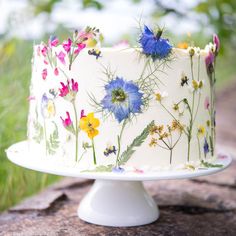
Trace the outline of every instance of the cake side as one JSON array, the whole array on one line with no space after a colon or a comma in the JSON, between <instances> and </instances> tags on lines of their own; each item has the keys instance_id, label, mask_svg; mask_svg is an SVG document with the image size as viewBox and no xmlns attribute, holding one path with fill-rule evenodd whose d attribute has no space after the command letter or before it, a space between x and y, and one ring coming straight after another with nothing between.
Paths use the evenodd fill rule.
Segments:
<instances>
[{"instance_id":1,"label":"cake side","mask_svg":"<svg viewBox=\"0 0 236 236\"><path fill-rule=\"evenodd\" d=\"M155 59L143 55L143 51L138 49L122 49L103 48L99 50L83 48L71 64L69 55L65 53L62 46L53 47L51 53L56 56L56 62L53 67L45 62L44 44L34 46L34 56L32 73L31 96L28 127L29 148L39 155L69 164L77 163L78 169L83 170L111 171L115 168L119 171L123 169L156 170L190 166L194 168L200 166L203 162L212 162L215 156L214 149L215 138L214 107L214 87L209 77L210 73L206 59L209 55L209 51L192 48L185 50L172 48L169 60Z\"/></svg>"},{"instance_id":2,"label":"cake side","mask_svg":"<svg viewBox=\"0 0 236 236\"><path fill-rule=\"evenodd\" d=\"M75 99L75 106L78 120L82 110L87 114L95 111L91 99L92 94L100 103L106 94L103 87L109 84L108 78L109 74L104 75L104 71L109 69L111 73L115 73L113 80L117 77L137 83L141 76L146 77L153 73L156 78L158 84L148 105L142 112L138 112L132 120L125 125L120 150L124 151L141 133L153 120L155 124L145 137L141 146L135 147L135 151L125 164L131 167L142 169L147 168L164 168L170 165L174 166L183 165L187 163L198 164L202 158L211 159L211 153L204 151L209 120L209 113L204 104L209 97L210 88L205 67L204 52L199 58L195 54L193 58L193 75L197 82L202 80L202 87L195 90L194 101L195 111L192 132L192 137L188 158L188 136L182 131L189 126L189 115L185 103L180 101L184 99L188 99L188 104L192 106L194 85L191 81L191 62L187 51L174 49L173 58L169 64L158 69L162 71L155 70L156 64L150 61L151 67L142 75L146 62L146 58L140 58L136 50L101 50L102 57L97 60L89 55L87 50L82 51L69 71L64 64L58 65L59 71L64 71L56 77L53 70L48 70L47 79L43 81L41 72L45 66L40 56L36 56L34 60L31 95L35 100L31 100L29 132L30 147L46 153L47 145L45 139L55 138L54 142L56 149L46 155L51 156L63 157L71 161L75 160L75 135L66 129L61 118L65 119L67 111L72 121L76 121L72 104L59 95L60 82L67 83L67 79L74 78L78 85L78 92ZM99 133L94 139L97 161L98 165L109 165L116 163L117 151L117 137L123 125L112 115L104 118L104 113L94 113L101 123L98 128ZM91 141L86 132L80 131L78 137L78 160L83 156L78 165L85 168L93 168L93 151L91 147ZM36 144L36 135L42 136L39 144ZM183 84L185 76L189 80ZM172 134L164 138L168 132ZM43 134L45 130L47 130L47 135ZM158 128L161 132L155 133ZM35 51L39 50L36 45ZM36 125L37 121L40 129ZM57 48L58 52L62 49ZM67 74L68 78L63 73Z\"/></svg>"}]
</instances>

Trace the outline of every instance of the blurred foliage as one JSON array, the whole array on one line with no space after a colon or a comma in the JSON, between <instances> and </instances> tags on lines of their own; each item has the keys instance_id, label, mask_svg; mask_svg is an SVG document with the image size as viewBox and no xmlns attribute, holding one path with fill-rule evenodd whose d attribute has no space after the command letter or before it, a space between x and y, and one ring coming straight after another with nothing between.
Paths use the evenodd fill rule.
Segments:
<instances>
[{"instance_id":1,"label":"blurred foliage","mask_svg":"<svg viewBox=\"0 0 236 236\"><path fill-rule=\"evenodd\" d=\"M235 36L236 28L236 0L202 0L196 1L196 5L190 8L188 8L184 5L182 1L176 0L171 2L163 0L153 0L154 5L153 10L153 14L154 18L159 17L164 15L173 14L179 17L183 17L187 19L187 13L191 11L200 14L204 16L197 18L202 27L211 26L215 32L219 34L221 38L224 42L228 42L236 47L236 34ZM45 12L50 13L56 3L62 2L62 0L44 0L40 1L34 0L29 0L30 5L33 7L35 14L40 14L38 13ZM105 6L105 0L83 0L79 2L81 2L83 8L89 8L91 7L101 11ZM129 0L135 3L139 3L143 0Z\"/></svg>"},{"instance_id":2,"label":"blurred foliage","mask_svg":"<svg viewBox=\"0 0 236 236\"><path fill-rule=\"evenodd\" d=\"M0 176L0 211L1 211L19 202L23 198L33 194L59 178L59 177L28 170L15 165L6 159L5 150L12 144L26 139L27 129L27 122L28 106L27 95L29 92L29 87L31 72L31 68L30 64L32 53L33 42L24 41L17 39L12 39L6 42L0 42L0 85L1 89L0 98Z\"/></svg>"},{"instance_id":3,"label":"blurred foliage","mask_svg":"<svg viewBox=\"0 0 236 236\"><path fill-rule=\"evenodd\" d=\"M236 46L236 34L235 36L236 30L236 1L234 0L207 0L209 1L200 2L194 9L196 12L204 15L207 16L209 24L213 26L216 31L220 36L221 40L225 42L230 42L233 44L232 45Z\"/></svg>"}]
</instances>

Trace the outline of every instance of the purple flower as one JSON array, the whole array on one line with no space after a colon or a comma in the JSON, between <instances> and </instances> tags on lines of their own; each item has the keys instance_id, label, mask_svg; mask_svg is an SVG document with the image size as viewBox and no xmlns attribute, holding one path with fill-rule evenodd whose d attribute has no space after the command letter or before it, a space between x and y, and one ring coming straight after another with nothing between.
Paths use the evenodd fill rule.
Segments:
<instances>
[{"instance_id":1,"label":"purple flower","mask_svg":"<svg viewBox=\"0 0 236 236\"><path fill-rule=\"evenodd\" d=\"M112 170L113 173L123 173L125 171L124 168L122 168L118 166L117 167L113 167Z\"/></svg>"},{"instance_id":2,"label":"purple flower","mask_svg":"<svg viewBox=\"0 0 236 236\"><path fill-rule=\"evenodd\" d=\"M205 158L206 156L209 151L209 145L206 138L204 138L204 147L203 145L204 152Z\"/></svg>"},{"instance_id":3,"label":"purple flower","mask_svg":"<svg viewBox=\"0 0 236 236\"><path fill-rule=\"evenodd\" d=\"M207 72L209 75L213 73L214 71L214 63L215 57L213 53L211 52L209 52L205 59L205 61Z\"/></svg>"},{"instance_id":4,"label":"purple flower","mask_svg":"<svg viewBox=\"0 0 236 236\"><path fill-rule=\"evenodd\" d=\"M169 42L169 40L161 37L162 33L162 30L158 30L158 31L156 34L145 25L144 27L144 31L143 31L139 40L139 44L140 43L143 50L143 53L147 55L147 56L151 56L153 60L159 59L163 59L167 57L168 57L171 52L172 48L172 46Z\"/></svg>"},{"instance_id":5,"label":"purple flower","mask_svg":"<svg viewBox=\"0 0 236 236\"><path fill-rule=\"evenodd\" d=\"M216 52L215 50L216 56L218 54L220 47L220 42L219 38L217 34L214 34L213 37L213 41L216 47Z\"/></svg>"}]
</instances>

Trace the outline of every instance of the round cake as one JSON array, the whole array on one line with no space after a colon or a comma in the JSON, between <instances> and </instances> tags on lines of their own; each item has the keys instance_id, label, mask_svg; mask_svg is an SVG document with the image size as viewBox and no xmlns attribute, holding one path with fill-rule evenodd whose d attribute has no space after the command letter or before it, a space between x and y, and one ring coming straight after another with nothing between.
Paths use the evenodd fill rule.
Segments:
<instances>
[{"instance_id":1,"label":"round cake","mask_svg":"<svg viewBox=\"0 0 236 236\"><path fill-rule=\"evenodd\" d=\"M72 37L61 43L56 37L51 37L47 44L43 43L34 46L34 54L32 62L32 76L30 90L30 105L28 121L28 133L29 149L35 154L34 158L54 159L56 163L74 164L81 171L121 172L126 171L156 171L183 168L195 169L213 162L215 157L215 62L220 46L218 36L213 36L213 43L208 44L204 50L183 44L184 49L174 48L169 40L163 37L161 30L152 30L145 25L139 37L139 47L133 48L125 44L121 47L105 48L99 47L103 36L98 29L89 27L82 31L74 33Z\"/></svg>"}]
</instances>

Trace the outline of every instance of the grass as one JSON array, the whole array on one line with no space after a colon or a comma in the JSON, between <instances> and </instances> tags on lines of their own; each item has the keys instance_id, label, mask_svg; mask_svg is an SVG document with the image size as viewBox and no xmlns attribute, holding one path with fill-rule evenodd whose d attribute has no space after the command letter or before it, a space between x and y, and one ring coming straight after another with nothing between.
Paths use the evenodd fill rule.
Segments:
<instances>
[{"instance_id":1,"label":"grass","mask_svg":"<svg viewBox=\"0 0 236 236\"><path fill-rule=\"evenodd\" d=\"M17 142L26 139L28 106L27 97L29 93L29 86L31 75L31 68L30 64L32 53L33 42L20 41L16 39L2 45L0 43L0 126L0 212L17 203L25 197L37 192L49 184L59 179L59 176L48 175L37 172L24 169L13 164L6 159L5 149ZM234 79L236 76L236 69L234 65L234 57L233 52L229 52L223 57L219 58L217 72L218 76L218 88L220 88L230 80Z\"/></svg>"},{"instance_id":2,"label":"grass","mask_svg":"<svg viewBox=\"0 0 236 236\"><path fill-rule=\"evenodd\" d=\"M59 177L51 175L44 174L37 172L24 169L13 164L6 159L5 149L11 145L19 141L25 140L27 131L26 129L28 108L28 104L27 97L29 93L29 85L31 73L31 68L30 64L32 53L32 42L27 42L16 40L12 40L1 47L0 48L0 86L1 90L0 95L0 170L0 212L17 203L23 198L32 194L42 189L49 184L59 179Z\"/></svg>"}]
</instances>

